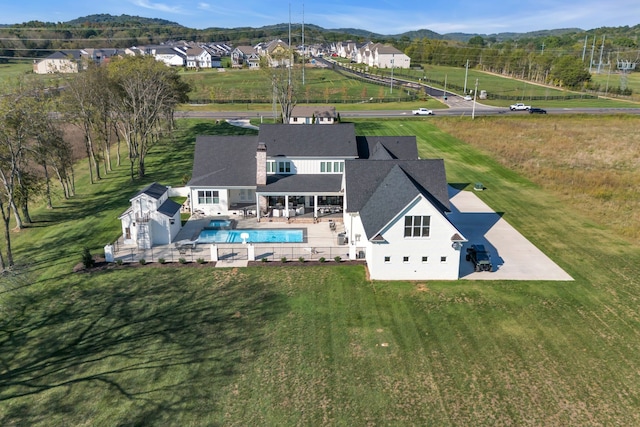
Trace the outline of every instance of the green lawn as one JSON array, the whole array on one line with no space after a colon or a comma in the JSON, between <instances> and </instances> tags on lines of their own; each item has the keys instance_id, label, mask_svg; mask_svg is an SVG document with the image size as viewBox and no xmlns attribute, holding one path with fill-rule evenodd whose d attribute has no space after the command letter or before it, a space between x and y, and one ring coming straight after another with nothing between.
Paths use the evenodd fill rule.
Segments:
<instances>
[{"instance_id":1,"label":"green lawn","mask_svg":"<svg viewBox=\"0 0 640 427\"><path fill-rule=\"evenodd\" d=\"M88 185L83 163L77 166L79 196L68 202L57 201L55 210L33 209L34 227L14 235L17 259L30 261L20 275L3 277L0 292L0 424L32 426L107 425L213 426L218 425L395 425L474 426L521 425L541 426L640 425L640 317L638 313L640 265L640 248L616 238L605 227L580 217L547 193L464 143L439 131L433 122L406 120L356 121L358 135L418 135L421 157L444 157L449 181L461 187L481 180L489 190L477 194L574 277L574 282L367 282L362 266L218 269L209 266L173 267L151 265L73 274L84 245L96 252L120 232L117 218L136 189L153 180L176 187L189 172L195 134L250 132L204 121L181 120L179 135L154 150L148 158L148 180L130 183L126 164L96 185Z\"/></svg>"}]
</instances>

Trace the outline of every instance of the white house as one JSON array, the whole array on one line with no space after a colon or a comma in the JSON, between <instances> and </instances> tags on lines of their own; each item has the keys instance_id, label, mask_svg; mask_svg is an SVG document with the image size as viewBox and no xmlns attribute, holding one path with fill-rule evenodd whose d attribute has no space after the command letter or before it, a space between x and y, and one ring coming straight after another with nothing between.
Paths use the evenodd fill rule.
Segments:
<instances>
[{"instance_id":1,"label":"white house","mask_svg":"<svg viewBox=\"0 0 640 427\"><path fill-rule=\"evenodd\" d=\"M79 66L82 57L80 50L72 50L68 51L58 51L53 53L47 57L34 63L33 68L34 73L39 74L68 73L77 73L79 70Z\"/></svg>"},{"instance_id":2,"label":"white house","mask_svg":"<svg viewBox=\"0 0 640 427\"><path fill-rule=\"evenodd\" d=\"M211 68L211 54L208 50L198 46L194 46L188 48L186 52L186 64L187 68L197 69L202 68Z\"/></svg>"},{"instance_id":3,"label":"white house","mask_svg":"<svg viewBox=\"0 0 640 427\"><path fill-rule=\"evenodd\" d=\"M156 60L164 63L169 66L181 67L185 66L187 57L186 52L182 50L177 47L166 46L162 46L154 49L153 54Z\"/></svg>"},{"instance_id":4,"label":"white house","mask_svg":"<svg viewBox=\"0 0 640 427\"><path fill-rule=\"evenodd\" d=\"M290 218L299 215L312 215L314 219L330 214L341 214L346 232L345 238L349 247L349 258L365 257L372 279L386 280L401 279L405 280L458 279L461 246L466 240L447 218L449 207L448 189L443 159L421 160L418 156L415 136L356 136L354 124L348 123L331 126L296 126L277 124L262 124L257 135L233 136L197 136L192 177L188 185L192 211L199 211L209 216L238 214L247 210L257 213L259 218L266 216Z\"/></svg>"},{"instance_id":5,"label":"white house","mask_svg":"<svg viewBox=\"0 0 640 427\"><path fill-rule=\"evenodd\" d=\"M332 106L295 106L292 111L291 115L289 119L289 124L333 124L337 122L337 115L336 108Z\"/></svg>"},{"instance_id":6,"label":"white house","mask_svg":"<svg viewBox=\"0 0 640 427\"><path fill-rule=\"evenodd\" d=\"M410 68L410 58L401 51L394 47L389 45L384 45L377 43L368 43L356 51L356 62L365 64L372 67L385 68Z\"/></svg>"},{"instance_id":7,"label":"white house","mask_svg":"<svg viewBox=\"0 0 640 427\"><path fill-rule=\"evenodd\" d=\"M155 245L170 244L181 229L180 205L168 197L168 187L156 183L152 183L140 191L130 199L131 206L118 217L121 221L124 244L135 244L142 249L148 249Z\"/></svg>"}]
</instances>

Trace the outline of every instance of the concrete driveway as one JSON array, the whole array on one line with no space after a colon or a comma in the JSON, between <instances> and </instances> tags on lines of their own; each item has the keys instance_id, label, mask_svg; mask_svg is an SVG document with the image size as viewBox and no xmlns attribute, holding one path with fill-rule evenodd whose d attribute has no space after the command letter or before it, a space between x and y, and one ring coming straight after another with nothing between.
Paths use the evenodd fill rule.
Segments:
<instances>
[{"instance_id":1,"label":"concrete driveway","mask_svg":"<svg viewBox=\"0 0 640 427\"><path fill-rule=\"evenodd\" d=\"M460 191L449 186L449 194L452 211L448 218L468 240L462 249L459 278L463 279L478 280L535 280L568 281L574 280L569 275L490 208L471 191ZM492 272L474 272L473 265L465 259L466 248L472 244L484 244L489 251L492 259L493 268Z\"/></svg>"}]
</instances>

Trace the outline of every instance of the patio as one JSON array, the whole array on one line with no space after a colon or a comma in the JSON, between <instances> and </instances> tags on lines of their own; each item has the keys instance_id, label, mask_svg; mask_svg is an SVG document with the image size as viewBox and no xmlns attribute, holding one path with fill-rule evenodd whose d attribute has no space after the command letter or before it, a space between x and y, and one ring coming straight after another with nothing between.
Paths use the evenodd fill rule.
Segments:
<instances>
[{"instance_id":1,"label":"patio","mask_svg":"<svg viewBox=\"0 0 640 427\"><path fill-rule=\"evenodd\" d=\"M267 259L271 261L278 261L282 259L295 260L302 258L306 260L317 260L322 257L329 261L338 256L345 260L349 258L349 245L339 243L339 235L345 232L341 214L327 216L314 221L313 217L279 218L261 218L259 222L255 216L195 216L185 223L172 244L155 246L150 249L140 249L135 245L124 245L121 236L114 245L114 259L123 262L139 262L142 258L147 262L156 262L162 258L166 262L210 262L214 260L219 267L246 266L249 259L249 245L240 243L194 244L200 232L212 219L233 219L235 229L289 229L296 228L305 230L305 243L256 243L252 244L256 260Z\"/></svg>"}]
</instances>

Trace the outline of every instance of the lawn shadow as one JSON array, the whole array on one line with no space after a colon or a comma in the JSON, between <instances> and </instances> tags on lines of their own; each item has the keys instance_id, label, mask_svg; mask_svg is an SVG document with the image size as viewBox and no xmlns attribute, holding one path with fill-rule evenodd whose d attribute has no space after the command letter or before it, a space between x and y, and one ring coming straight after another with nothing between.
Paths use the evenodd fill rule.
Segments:
<instances>
[{"instance_id":1,"label":"lawn shadow","mask_svg":"<svg viewBox=\"0 0 640 427\"><path fill-rule=\"evenodd\" d=\"M114 425L166 424L175 419L203 419L222 409L216 405L222 389L241 373L243 366L264 352L266 325L287 311L286 299L265 282L240 276L221 285L204 286L175 282L175 270L167 269L151 284L142 279L144 273L141 268L129 273L109 271L86 275L91 284L81 289L61 288L35 292L17 288L2 299L13 308L0 321L0 401L12 402L0 411L0 424L5 425L33 425L42 421L44 407L52 424L59 420L76 425L97 412L127 404L126 420L113 420ZM94 402L86 396L98 393L112 403L107 407L101 407L98 399ZM24 405L36 394L39 405Z\"/></svg>"}]
</instances>

